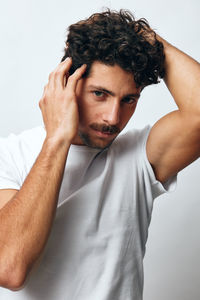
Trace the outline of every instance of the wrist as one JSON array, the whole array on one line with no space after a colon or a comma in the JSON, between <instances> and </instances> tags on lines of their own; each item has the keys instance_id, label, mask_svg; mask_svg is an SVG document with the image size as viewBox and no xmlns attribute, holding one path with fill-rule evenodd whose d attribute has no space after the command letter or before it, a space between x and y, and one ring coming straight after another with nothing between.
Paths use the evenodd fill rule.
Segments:
<instances>
[{"instance_id":1,"label":"wrist","mask_svg":"<svg viewBox=\"0 0 200 300\"><path fill-rule=\"evenodd\" d=\"M51 137L47 135L44 141L44 145L51 151L51 150L54 151L58 151L59 149L63 149L67 151L68 151L71 144L71 142L66 139L67 138L56 136L51 136Z\"/></svg>"}]
</instances>

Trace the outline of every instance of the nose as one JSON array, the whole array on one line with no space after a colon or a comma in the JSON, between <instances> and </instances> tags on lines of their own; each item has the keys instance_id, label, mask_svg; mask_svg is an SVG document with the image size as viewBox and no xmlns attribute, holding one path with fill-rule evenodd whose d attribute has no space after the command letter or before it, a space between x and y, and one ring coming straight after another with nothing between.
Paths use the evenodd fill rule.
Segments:
<instances>
[{"instance_id":1,"label":"nose","mask_svg":"<svg viewBox=\"0 0 200 300\"><path fill-rule=\"evenodd\" d=\"M110 125L117 125L119 123L120 109L120 103L119 105L118 101L111 101L106 107L103 116L103 121L109 124Z\"/></svg>"}]
</instances>

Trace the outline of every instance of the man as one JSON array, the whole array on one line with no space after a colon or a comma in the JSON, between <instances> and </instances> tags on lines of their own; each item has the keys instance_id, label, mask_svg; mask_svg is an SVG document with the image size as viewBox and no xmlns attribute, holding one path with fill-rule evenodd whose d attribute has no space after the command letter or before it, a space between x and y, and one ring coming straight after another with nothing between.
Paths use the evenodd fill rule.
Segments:
<instances>
[{"instance_id":1,"label":"man","mask_svg":"<svg viewBox=\"0 0 200 300\"><path fill-rule=\"evenodd\" d=\"M1 299L41 299L112 300L138 300L142 299L143 279L143 268L142 263L154 199L159 195L174 188L178 172L199 157L200 145L200 67L197 62L168 43L153 32L145 20L136 21L132 15L126 11L114 12L107 11L93 16L86 20L70 26L63 60L51 74L39 104L42 114L45 128L39 127L26 131L19 135L11 135L5 139L1 139L0 154L0 242L0 271ZM134 113L138 100L143 89L163 77L178 107L177 110L166 115L151 128L146 127L142 130L133 130L117 137Z\"/></svg>"}]
</instances>

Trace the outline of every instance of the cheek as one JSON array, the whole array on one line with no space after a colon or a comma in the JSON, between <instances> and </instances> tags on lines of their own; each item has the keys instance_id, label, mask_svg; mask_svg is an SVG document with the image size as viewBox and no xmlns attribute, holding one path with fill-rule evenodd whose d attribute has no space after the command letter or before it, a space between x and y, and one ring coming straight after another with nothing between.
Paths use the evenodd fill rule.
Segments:
<instances>
[{"instance_id":1,"label":"cheek","mask_svg":"<svg viewBox=\"0 0 200 300\"><path fill-rule=\"evenodd\" d=\"M128 122L130 118L131 118L135 111L136 107L136 104L135 106L131 108L132 107L124 109L123 113L122 114L122 118L124 122Z\"/></svg>"},{"instance_id":2,"label":"cheek","mask_svg":"<svg viewBox=\"0 0 200 300\"><path fill-rule=\"evenodd\" d=\"M94 102L90 101L89 97L86 98L88 99L84 98L78 99L79 118L79 122L89 123L94 122L95 118L96 120L98 116L98 110Z\"/></svg>"}]
</instances>

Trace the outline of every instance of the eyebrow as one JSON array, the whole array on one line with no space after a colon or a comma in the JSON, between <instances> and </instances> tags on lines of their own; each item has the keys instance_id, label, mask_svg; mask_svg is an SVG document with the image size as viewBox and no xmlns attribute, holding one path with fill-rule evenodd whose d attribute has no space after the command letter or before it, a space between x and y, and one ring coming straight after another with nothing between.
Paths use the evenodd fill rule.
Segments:
<instances>
[{"instance_id":1,"label":"eyebrow","mask_svg":"<svg viewBox=\"0 0 200 300\"><path fill-rule=\"evenodd\" d=\"M113 96L117 95L112 91L108 90L101 86L89 85L88 88L96 89L100 91L104 92L112 96ZM128 94L123 97L123 98L126 97L134 97L138 98L140 97L140 93L130 93L132 94Z\"/></svg>"}]
</instances>

